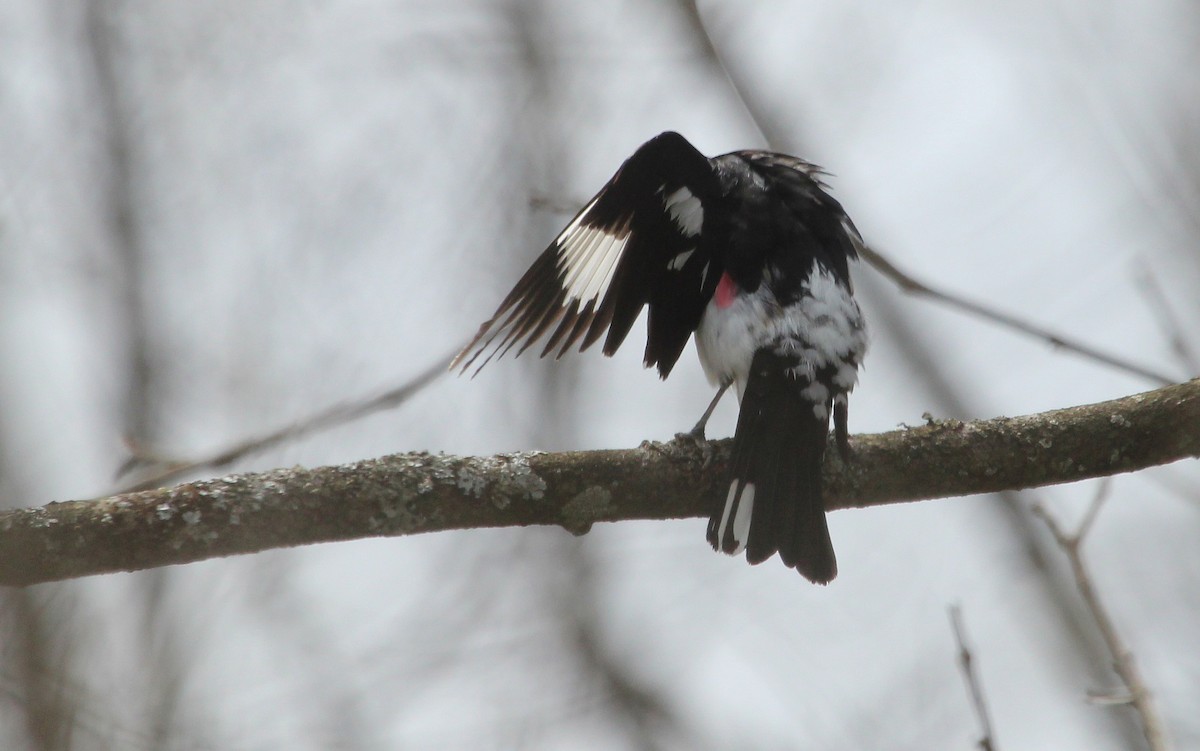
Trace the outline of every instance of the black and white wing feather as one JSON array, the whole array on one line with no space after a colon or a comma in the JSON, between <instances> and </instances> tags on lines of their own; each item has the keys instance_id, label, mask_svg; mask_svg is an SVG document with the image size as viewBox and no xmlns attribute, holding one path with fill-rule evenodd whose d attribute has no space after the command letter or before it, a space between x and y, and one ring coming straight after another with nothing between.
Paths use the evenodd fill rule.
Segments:
<instances>
[{"instance_id":1,"label":"black and white wing feather","mask_svg":"<svg viewBox=\"0 0 1200 751\"><path fill-rule=\"evenodd\" d=\"M602 351L611 356L623 342L643 307L649 305L648 335L644 359L646 366L656 365L662 378L667 376L699 322L722 274L719 254L705 240L702 230L706 208L720 199L720 186L711 162L678 133L666 132L642 145L531 266L468 346L455 359L450 368L469 369L487 352L475 371L517 346L516 356L547 335L541 357L557 350L556 359L581 340L581 352L607 333Z\"/></svg>"}]
</instances>

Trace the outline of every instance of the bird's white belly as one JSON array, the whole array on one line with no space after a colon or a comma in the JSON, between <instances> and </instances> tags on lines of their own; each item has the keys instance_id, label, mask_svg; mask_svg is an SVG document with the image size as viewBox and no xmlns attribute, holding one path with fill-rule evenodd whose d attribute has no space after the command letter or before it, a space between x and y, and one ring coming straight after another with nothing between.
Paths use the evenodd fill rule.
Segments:
<instances>
[{"instance_id":1,"label":"bird's white belly","mask_svg":"<svg viewBox=\"0 0 1200 751\"><path fill-rule=\"evenodd\" d=\"M716 387L731 382L735 384L740 401L755 351L762 345L764 333L768 330L773 313L771 304L760 295L743 295L736 297L728 307L722 308L717 305L715 298L709 302L695 334L698 355L708 380Z\"/></svg>"},{"instance_id":2,"label":"bird's white belly","mask_svg":"<svg viewBox=\"0 0 1200 751\"><path fill-rule=\"evenodd\" d=\"M753 293L736 295L725 308L717 304L718 295L709 301L695 335L699 357L708 379L716 386L731 382L736 385L740 401L755 352L761 347L772 346L778 354L791 354L798 358L792 372L807 383L813 379L818 369L833 368L832 385L840 392L850 392L857 381L857 369L867 348L867 340L861 313L849 290L816 261L802 287L804 294L793 304L782 308L766 283ZM813 400L823 404L827 398L826 394Z\"/></svg>"}]
</instances>

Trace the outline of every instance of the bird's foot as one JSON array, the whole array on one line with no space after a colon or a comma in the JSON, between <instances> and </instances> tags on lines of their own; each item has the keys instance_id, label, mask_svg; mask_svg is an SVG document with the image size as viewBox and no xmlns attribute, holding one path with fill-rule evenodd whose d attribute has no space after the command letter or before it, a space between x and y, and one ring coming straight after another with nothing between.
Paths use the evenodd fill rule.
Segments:
<instances>
[{"instance_id":1,"label":"bird's foot","mask_svg":"<svg viewBox=\"0 0 1200 751\"><path fill-rule=\"evenodd\" d=\"M703 468L707 468L712 464L715 454L713 445L705 436L705 420L703 420L687 432L676 433L673 442L699 452Z\"/></svg>"}]
</instances>

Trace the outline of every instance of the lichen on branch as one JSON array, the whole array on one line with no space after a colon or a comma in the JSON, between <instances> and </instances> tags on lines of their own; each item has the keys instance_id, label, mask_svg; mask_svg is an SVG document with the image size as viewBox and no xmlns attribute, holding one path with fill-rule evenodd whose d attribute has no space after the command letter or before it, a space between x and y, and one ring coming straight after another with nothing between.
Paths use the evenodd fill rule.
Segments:
<instances>
[{"instance_id":1,"label":"lichen on branch","mask_svg":"<svg viewBox=\"0 0 1200 751\"><path fill-rule=\"evenodd\" d=\"M235 475L94 500L57 503L0 513L0 585L24 585L111 572L136 570L313 543L483 527L557 525L580 535L596 522L706 516L725 491L729 441L715 441L710 463L688 443L645 443L636 449L465 457L412 452L316 469L294 468ZM853 460L845 464L832 449L824 467L827 506L830 510L1043 486L1128 472L1200 455L1200 379L1121 399L1021 417L962 422L948 421L852 438Z\"/></svg>"}]
</instances>

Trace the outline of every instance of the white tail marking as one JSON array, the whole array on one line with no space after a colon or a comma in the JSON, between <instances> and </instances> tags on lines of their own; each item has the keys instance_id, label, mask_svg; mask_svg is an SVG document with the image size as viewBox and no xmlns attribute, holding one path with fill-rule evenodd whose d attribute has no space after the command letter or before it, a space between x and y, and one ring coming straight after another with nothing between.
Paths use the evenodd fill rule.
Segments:
<instances>
[{"instance_id":1,"label":"white tail marking","mask_svg":"<svg viewBox=\"0 0 1200 751\"><path fill-rule=\"evenodd\" d=\"M732 512L736 501L737 509L733 519L733 536L737 547L729 554L737 555L744 551L748 540L754 502L755 488L754 483L744 483L739 499L738 489L741 482L735 479L731 484L718 530L718 549L723 549L723 543Z\"/></svg>"}]
</instances>

